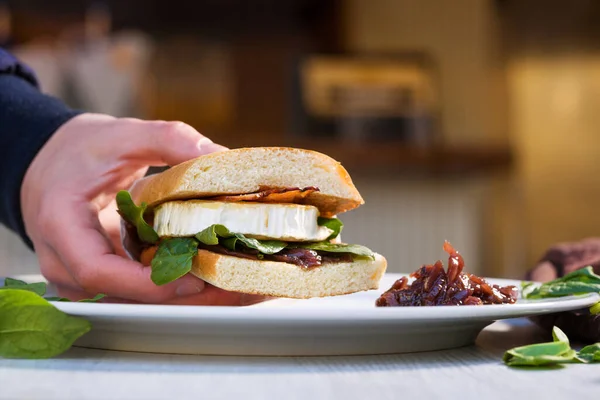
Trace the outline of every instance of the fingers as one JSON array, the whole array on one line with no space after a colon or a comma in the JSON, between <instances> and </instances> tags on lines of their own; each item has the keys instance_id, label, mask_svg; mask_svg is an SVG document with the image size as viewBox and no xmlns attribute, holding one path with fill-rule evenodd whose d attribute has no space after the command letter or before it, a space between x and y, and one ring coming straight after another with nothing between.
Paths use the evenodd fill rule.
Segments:
<instances>
[{"instance_id":1,"label":"fingers","mask_svg":"<svg viewBox=\"0 0 600 400\"><path fill-rule=\"evenodd\" d=\"M45 279L56 285L71 287L77 287L77 283L73 278L70 273L65 267L60 259L56 254L53 249L46 245L42 245L40 246L36 246L36 253L40 267L41 272Z\"/></svg>"},{"instance_id":2,"label":"fingers","mask_svg":"<svg viewBox=\"0 0 600 400\"><path fill-rule=\"evenodd\" d=\"M116 201L113 198L110 203L99 212L99 221L104 230L105 235L109 240L115 253L120 256L127 257L127 254L122 244L121 235L121 218L117 211Z\"/></svg>"},{"instance_id":3,"label":"fingers","mask_svg":"<svg viewBox=\"0 0 600 400\"><path fill-rule=\"evenodd\" d=\"M64 215L47 225L60 224L60 229L68 240L51 241L56 250L46 246L38 252L44 276L59 287L59 295L74 301L92 297L100 292L108 296L103 302L134 303L155 303L181 305L245 306L269 300L266 296L253 295L226 291L208 284L189 274L165 286L156 286L151 279L151 268L145 267L138 263L111 253L111 245L108 238L102 233L85 203L69 207L77 218L72 218L58 210L56 215Z\"/></svg>"},{"instance_id":4,"label":"fingers","mask_svg":"<svg viewBox=\"0 0 600 400\"><path fill-rule=\"evenodd\" d=\"M134 261L124 258L112 253L111 245L102 232L97 219L87 203L77 203L65 204L56 210L57 219L46 222L49 231L61 231L60 239L50 238L49 243L60 257L60 259L76 282L85 292L92 295L103 293L111 297L125 298L146 303L163 303L178 297L183 297L200 293L204 288L204 282L190 275L185 276L164 286L157 286L151 279L151 268L145 267Z\"/></svg>"},{"instance_id":5,"label":"fingers","mask_svg":"<svg viewBox=\"0 0 600 400\"><path fill-rule=\"evenodd\" d=\"M535 266L532 270L527 273L526 279L540 282L544 282L552 280L558 277L557 271L554 265L550 262L544 261Z\"/></svg>"},{"instance_id":6,"label":"fingers","mask_svg":"<svg viewBox=\"0 0 600 400\"><path fill-rule=\"evenodd\" d=\"M193 305L197 306L201 305L210 306L247 306L269 300L268 297L230 292L208 285L202 293L173 299L166 302L166 304L173 305ZM92 298L93 294L67 286L56 284L56 289L58 296L66 298L72 301L77 301ZM113 297L104 297L98 302L107 303L132 304L140 304L141 302L128 299Z\"/></svg>"},{"instance_id":7,"label":"fingers","mask_svg":"<svg viewBox=\"0 0 600 400\"><path fill-rule=\"evenodd\" d=\"M199 156L215 152L227 150L227 148L212 142L209 138L202 135L191 126L181 122L147 121L139 121L131 124L126 135L119 135L120 146L119 150L123 153L126 158L152 165L175 165Z\"/></svg>"}]
</instances>

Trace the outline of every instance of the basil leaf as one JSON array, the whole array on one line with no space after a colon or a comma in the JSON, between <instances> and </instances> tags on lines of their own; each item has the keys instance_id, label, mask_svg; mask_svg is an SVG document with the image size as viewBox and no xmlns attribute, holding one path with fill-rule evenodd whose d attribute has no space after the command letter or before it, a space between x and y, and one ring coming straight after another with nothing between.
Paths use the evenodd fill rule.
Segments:
<instances>
[{"instance_id":1,"label":"basil leaf","mask_svg":"<svg viewBox=\"0 0 600 400\"><path fill-rule=\"evenodd\" d=\"M331 230L332 230L332 234L325 240L331 240L337 237L341 232L343 228L343 224L342 221L336 218L332 218L318 217L317 222L319 226L323 226Z\"/></svg>"},{"instance_id":2,"label":"basil leaf","mask_svg":"<svg viewBox=\"0 0 600 400\"><path fill-rule=\"evenodd\" d=\"M582 281L570 280L568 281L548 282L541 285L527 294L527 298L531 299L553 297L558 297L590 293L596 293L600 292L600 284L596 283L590 283Z\"/></svg>"},{"instance_id":3,"label":"basil leaf","mask_svg":"<svg viewBox=\"0 0 600 400\"><path fill-rule=\"evenodd\" d=\"M514 366L543 366L560 363L568 363L577 361L577 353L570 346L568 338L561 329L555 326L553 329L553 342L535 344L517 347L507 351L503 356L503 360L507 365Z\"/></svg>"},{"instance_id":4,"label":"basil leaf","mask_svg":"<svg viewBox=\"0 0 600 400\"><path fill-rule=\"evenodd\" d=\"M586 266L586 267L575 270L561 277L546 283L554 283L575 280L600 283L600 275L595 274L593 268L590 266Z\"/></svg>"},{"instance_id":5,"label":"basil leaf","mask_svg":"<svg viewBox=\"0 0 600 400\"><path fill-rule=\"evenodd\" d=\"M119 191L116 196L116 200L119 214L127 221L131 224L136 227L138 236L142 241L153 244L158 242L159 238L158 234L154 230L144 219L143 215L147 207L146 203L142 203L139 207L135 205L130 195L127 191Z\"/></svg>"},{"instance_id":6,"label":"basil leaf","mask_svg":"<svg viewBox=\"0 0 600 400\"><path fill-rule=\"evenodd\" d=\"M88 303L97 302L103 298L107 295L99 293L101 294L98 294L92 298L90 299L84 299L78 301L80 302L84 302Z\"/></svg>"},{"instance_id":7,"label":"basil leaf","mask_svg":"<svg viewBox=\"0 0 600 400\"><path fill-rule=\"evenodd\" d=\"M227 238L232 236L231 232L223 225L219 224L213 224L202 231L195 235L195 238L202 243L206 245L215 245L219 244L219 237L223 237Z\"/></svg>"},{"instance_id":8,"label":"basil leaf","mask_svg":"<svg viewBox=\"0 0 600 400\"><path fill-rule=\"evenodd\" d=\"M197 255L198 251L198 242L193 238L172 238L161 241L154 257L151 262L151 279L157 285L163 285L173 281L183 276L191 270L193 257Z\"/></svg>"},{"instance_id":9,"label":"basil leaf","mask_svg":"<svg viewBox=\"0 0 600 400\"><path fill-rule=\"evenodd\" d=\"M4 283L4 287L17 286L22 286L27 285L27 282L20 280L8 277L6 277Z\"/></svg>"},{"instance_id":10,"label":"basil leaf","mask_svg":"<svg viewBox=\"0 0 600 400\"><path fill-rule=\"evenodd\" d=\"M288 245L284 242L275 240L261 240L253 238L246 238L243 234L233 233L227 229L224 225L215 224L208 227L196 235L195 238L207 245L214 245L219 244L219 237L222 238L221 243L222 245L230 250L234 251L238 242L240 242L249 248L255 249L264 254L274 254L284 249Z\"/></svg>"},{"instance_id":11,"label":"basil leaf","mask_svg":"<svg viewBox=\"0 0 600 400\"><path fill-rule=\"evenodd\" d=\"M67 315L36 294L27 290L13 289L0 290L0 356L7 358L24 358L33 359L53 357L62 353L71 347L74 341L86 333L92 328L90 322L84 319Z\"/></svg>"},{"instance_id":12,"label":"basil leaf","mask_svg":"<svg viewBox=\"0 0 600 400\"><path fill-rule=\"evenodd\" d=\"M564 332L559 328L555 326L553 329L552 334L554 342L555 342L563 343L570 347L570 343L568 338Z\"/></svg>"},{"instance_id":13,"label":"basil leaf","mask_svg":"<svg viewBox=\"0 0 600 400\"><path fill-rule=\"evenodd\" d=\"M579 358L588 363L596 362L600 362L600 343L594 343L596 344L589 345L582 348L577 354Z\"/></svg>"},{"instance_id":14,"label":"basil leaf","mask_svg":"<svg viewBox=\"0 0 600 400\"><path fill-rule=\"evenodd\" d=\"M299 243L289 244L290 247L304 248L309 249L327 252L342 253L350 253L360 258L369 258L374 260L375 256L373 252L365 246L354 244L332 243L325 241L321 242L305 243Z\"/></svg>"},{"instance_id":15,"label":"basil leaf","mask_svg":"<svg viewBox=\"0 0 600 400\"><path fill-rule=\"evenodd\" d=\"M46 300L50 302L54 301L55 302L71 302L71 300L67 298L55 296L48 296L50 297L45 297L45 301Z\"/></svg>"},{"instance_id":16,"label":"basil leaf","mask_svg":"<svg viewBox=\"0 0 600 400\"><path fill-rule=\"evenodd\" d=\"M506 353L503 359L506 365L513 366L545 366L557 364L571 363L576 361L576 352L573 350L569 350L562 355L542 354L535 356L523 356L510 351ZM546 351L553 352L550 348Z\"/></svg>"},{"instance_id":17,"label":"basil leaf","mask_svg":"<svg viewBox=\"0 0 600 400\"><path fill-rule=\"evenodd\" d=\"M234 236L230 238L223 240L222 245L231 250L235 250L235 245L236 247L238 241L242 243L247 247L258 250L260 253L267 254L274 254L284 249L288 245L284 242L275 240L260 240L253 238L247 238L243 235L239 234L234 234Z\"/></svg>"},{"instance_id":18,"label":"basil leaf","mask_svg":"<svg viewBox=\"0 0 600 400\"><path fill-rule=\"evenodd\" d=\"M97 294L97 295L90 299L83 299L77 301L79 302L97 302L107 296L104 294ZM46 297L44 298L48 301L63 302L71 302L71 300L67 298L54 296L49 296L51 297Z\"/></svg>"},{"instance_id":19,"label":"basil leaf","mask_svg":"<svg viewBox=\"0 0 600 400\"><path fill-rule=\"evenodd\" d=\"M522 281L520 287L521 285L521 294L523 298L528 298L531 293L535 290L538 284L534 282L526 281Z\"/></svg>"},{"instance_id":20,"label":"basil leaf","mask_svg":"<svg viewBox=\"0 0 600 400\"><path fill-rule=\"evenodd\" d=\"M21 280L10 278L5 278L4 285L3 287L0 287L0 289L17 289L26 290L37 294L43 296L46 292L46 283L42 282L34 283L27 283Z\"/></svg>"}]
</instances>

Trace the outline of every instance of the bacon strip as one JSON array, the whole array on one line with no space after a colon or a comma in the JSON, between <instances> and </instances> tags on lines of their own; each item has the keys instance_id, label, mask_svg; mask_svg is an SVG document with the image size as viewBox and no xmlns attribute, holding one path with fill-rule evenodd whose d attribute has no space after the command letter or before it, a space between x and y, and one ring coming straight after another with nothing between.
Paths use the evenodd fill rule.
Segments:
<instances>
[{"instance_id":1,"label":"bacon strip","mask_svg":"<svg viewBox=\"0 0 600 400\"><path fill-rule=\"evenodd\" d=\"M253 193L236 195L227 195L212 197L209 200L236 202L246 201L259 202L288 203L298 203L312 193L319 191L319 189L315 187L308 187L301 189L297 187L292 188L276 189L268 189Z\"/></svg>"}]
</instances>

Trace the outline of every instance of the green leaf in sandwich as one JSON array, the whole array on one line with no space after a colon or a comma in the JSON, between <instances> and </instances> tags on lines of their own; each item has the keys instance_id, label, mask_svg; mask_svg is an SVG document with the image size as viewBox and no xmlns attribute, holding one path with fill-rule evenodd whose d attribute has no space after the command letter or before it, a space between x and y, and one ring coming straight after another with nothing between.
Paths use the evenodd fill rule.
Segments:
<instances>
[{"instance_id":1,"label":"green leaf in sandwich","mask_svg":"<svg viewBox=\"0 0 600 400\"><path fill-rule=\"evenodd\" d=\"M130 194L126 191L119 191L116 197L116 201L119 213L123 218L127 222L135 227L139 238L142 242L153 244L158 242L159 238L157 234L151 226L144 220L144 213L146 210L147 206L144 202L140 206L136 206L132 199Z\"/></svg>"},{"instance_id":2,"label":"green leaf in sandwich","mask_svg":"<svg viewBox=\"0 0 600 400\"><path fill-rule=\"evenodd\" d=\"M224 225L218 224L214 224L199 233L195 236L197 240L206 245L216 245L220 242L223 246L232 251L236 251L236 245L240 244L248 248L254 249L258 250L261 254L274 254L284 249L287 245L285 242L276 240L260 240L253 238L248 238L242 234L230 232Z\"/></svg>"}]
</instances>

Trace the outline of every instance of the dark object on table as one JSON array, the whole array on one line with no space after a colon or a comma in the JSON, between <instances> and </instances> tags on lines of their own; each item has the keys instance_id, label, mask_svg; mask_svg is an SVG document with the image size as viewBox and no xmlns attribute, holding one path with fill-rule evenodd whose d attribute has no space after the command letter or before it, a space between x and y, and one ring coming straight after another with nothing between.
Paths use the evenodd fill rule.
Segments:
<instances>
[{"instance_id":1,"label":"dark object on table","mask_svg":"<svg viewBox=\"0 0 600 400\"><path fill-rule=\"evenodd\" d=\"M580 310L572 311L545 315L530 317L531 320L546 331L551 332L554 326L559 327L572 341L587 344L595 343L600 341L600 315L590 315L588 308Z\"/></svg>"},{"instance_id":2,"label":"dark object on table","mask_svg":"<svg viewBox=\"0 0 600 400\"><path fill-rule=\"evenodd\" d=\"M391 288L380 296L376 302L376 306L380 307L403 306L469 305L498 304L512 304L516 302L519 290L514 286L502 287L490 284L480 277L470 274L463 273L464 261L461 255L446 241L444 245L444 250L449 253L448 268L446 273L442 262L438 260L434 265L425 265L409 276L416 279L409 285L407 277L403 277L395 282Z\"/></svg>"},{"instance_id":3,"label":"dark object on table","mask_svg":"<svg viewBox=\"0 0 600 400\"><path fill-rule=\"evenodd\" d=\"M595 273L600 273L600 238L589 238L579 242L561 243L550 247L534 268L527 272L526 279L541 282L547 282L587 266L592 266ZM529 318L537 325L550 332L553 326L557 326L564 331L567 336L573 340L585 343L594 343L600 341L600 315L592 316L587 309L578 310L538 316Z\"/></svg>"}]
</instances>

